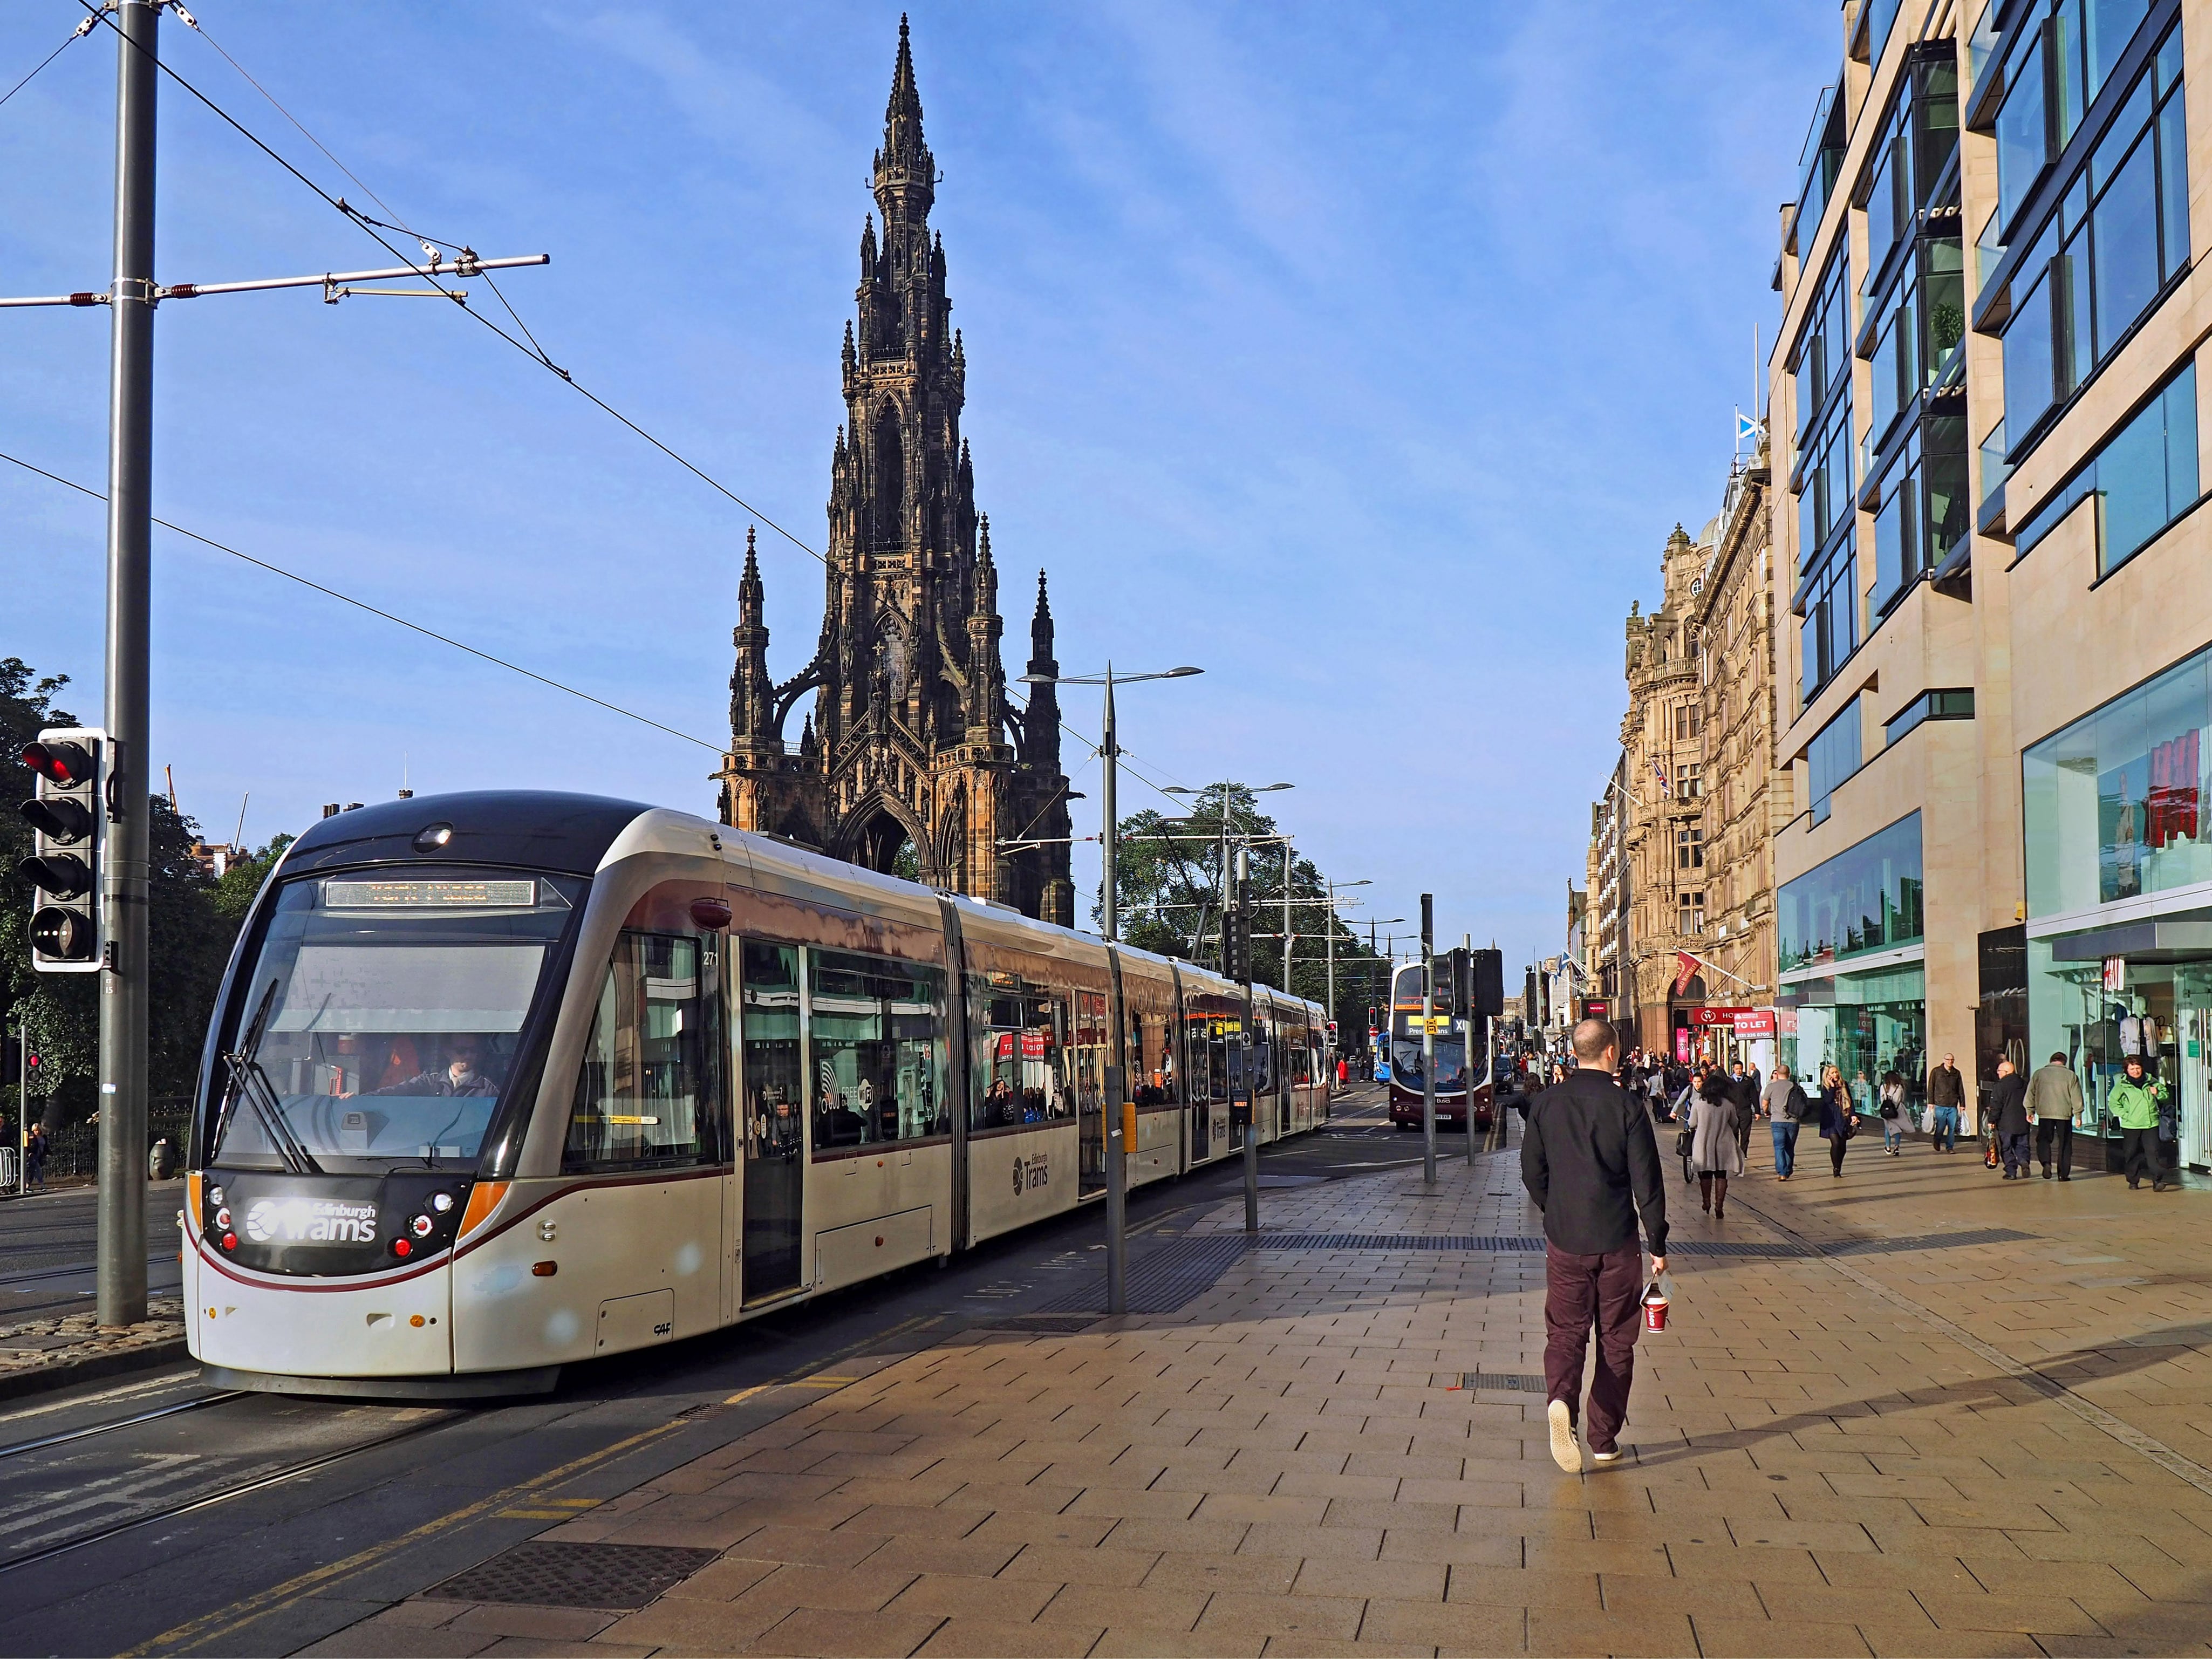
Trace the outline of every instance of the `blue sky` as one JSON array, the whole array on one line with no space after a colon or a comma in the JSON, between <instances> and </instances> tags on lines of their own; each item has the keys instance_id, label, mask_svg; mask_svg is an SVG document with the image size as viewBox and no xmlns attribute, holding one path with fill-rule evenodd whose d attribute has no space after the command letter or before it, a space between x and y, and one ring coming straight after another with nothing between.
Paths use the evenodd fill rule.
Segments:
<instances>
[{"instance_id":1,"label":"blue sky","mask_svg":"<svg viewBox=\"0 0 2212 1659\"><path fill-rule=\"evenodd\" d=\"M1035 569L1048 567L1066 670L1203 665L1205 678L1127 692L1121 718L1132 769L1156 781L1294 781L1272 805L1328 875L1373 878L1377 916L1407 915L1433 890L1442 932L1498 939L1511 964L1556 948L1622 704L1620 617L1656 593L1665 535L1715 511L1759 337L1771 344L1777 222L1814 97L1841 53L1838 10L1824 4L967 5L913 8L919 85L943 179L936 212L970 366L966 420L1018 655ZM899 19L894 5L304 7L204 0L205 29L407 222L488 253L550 252L501 285L555 362L813 546L822 545L838 361ZM157 513L713 742L726 741L729 640L747 516L442 301L356 299L331 307L309 291L168 303L158 317ZM185 809L227 836L249 790L248 839L305 825L322 802L488 785L595 789L712 813L709 752L579 703L157 531L154 732ZM74 45L0 112L0 293L106 286L115 51L106 33ZM161 278L217 280L380 264L388 256L172 85L162 87ZM100 506L0 465L0 651L76 677L78 713L98 708L103 521ZM105 473L105 312L0 312L0 448L95 486ZM362 196L207 46L172 21L163 49L179 72L334 193ZM821 568L763 532L772 672L795 672L819 627ZM0 89L36 64L83 15L70 0L22 0L0 13ZM1080 774L1078 833L1096 830L1096 765ZM1164 802L1127 777L1124 811Z\"/></svg>"}]
</instances>

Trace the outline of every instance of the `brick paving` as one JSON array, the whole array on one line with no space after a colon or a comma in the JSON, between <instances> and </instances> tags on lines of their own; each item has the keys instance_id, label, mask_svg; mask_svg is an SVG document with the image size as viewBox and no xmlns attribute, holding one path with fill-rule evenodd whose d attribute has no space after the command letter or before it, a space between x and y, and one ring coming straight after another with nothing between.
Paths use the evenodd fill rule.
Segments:
<instances>
[{"instance_id":1,"label":"brick paving","mask_svg":"<svg viewBox=\"0 0 2212 1659\"><path fill-rule=\"evenodd\" d=\"M1839 1181L1812 1157L1787 1186L1765 1175L1764 1134L1722 1224L1701 1216L1677 1176L1668 1190L1680 1239L1833 1245L2000 1226L2034 1235L2027 1242L1838 1257L1677 1257L1673 1328L1642 1342L1623 1463L1571 1478L1547 1458L1540 1397L1458 1389L1462 1374L1540 1371L1541 1258L1512 1252L1253 1251L1180 1312L1049 1335L976 1330L896 1361L542 1537L714 1547L721 1559L635 1613L406 1601L308 1650L326 1654L1227 1655L1552 1654L2085 1655L2212 1652L2212 1211L2203 1193L2131 1193L2113 1178L2002 1183L1966 1152L1887 1158L1858 1142ZM1537 1233L1510 1153L1443 1162L1433 1192L1413 1169L1263 1194L1263 1225L1274 1232ZM1241 1228L1241 1201L1195 1218L1192 1233Z\"/></svg>"}]
</instances>

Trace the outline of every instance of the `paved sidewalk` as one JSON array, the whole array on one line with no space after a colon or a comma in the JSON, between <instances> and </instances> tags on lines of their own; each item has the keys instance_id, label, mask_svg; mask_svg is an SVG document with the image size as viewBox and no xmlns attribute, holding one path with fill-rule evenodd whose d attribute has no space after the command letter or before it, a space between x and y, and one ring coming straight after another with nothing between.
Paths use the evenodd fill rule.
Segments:
<instances>
[{"instance_id":1,"label":"paved sidewalk","mask_svg":"<svg viewBox=\"0 0 2212 1659\"><path fill-rule=\"evenodd\" d=\"M1540 1394L1514 1386L1541 1369L1541 1257L1516 1249L1256 1249L1179 1312L1049 1335L980 1331L896 1360L696 1462L543 1534L544 1540L702 1547L720 1557L635 1613L413 1599L319 1644L314 1653L897 1654L2108 1654L2212 1652L2212 1210L2203 1194L2130 1194L2118 1180L2002 1183L1966 1153L1886 1158L1858 1142L1839 1181L1809 1158L1787 1186L1758 1171L1735 1184L1725 1223L1706 1218L1674 1175L1678 1293L1669 1332L1643 1341L1622 1464L1568 1478L1547 1458ZM1536 1234L1511 1153L1443 1164L1432 1193L1415 1169L1262 1194L1264 1227L1279 1234ZM1241 1202L1197 1219L1192 1233L1241 1229Z\"/></svg>"}]
</instances>

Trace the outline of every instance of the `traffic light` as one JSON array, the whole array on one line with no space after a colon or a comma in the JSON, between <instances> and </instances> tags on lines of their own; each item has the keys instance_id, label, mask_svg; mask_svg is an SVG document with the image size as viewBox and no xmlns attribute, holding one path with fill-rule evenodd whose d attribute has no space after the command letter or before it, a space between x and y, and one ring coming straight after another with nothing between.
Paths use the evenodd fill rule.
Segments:
<instances>
[{"instance_id":1,"label":"traffic light","mask_svg":"<svg viewBox=\"0 0 2212 1659\"><path fill-rule=\"evenodd\" d=\"M1473 991L1472 952L1465 947L1455 947L1449 954L1449 1014L1455 1021L1469 1018Z\"/></svg>"},{"instance_id":2,"label":"traffic light","mask_svg":"<svg viewBox=\"0 0 2212 1659\"><path fill-rule=\"evenodd\" d=\"M1504 1006L1501 949L1494 947L1477 948L1470 953L1472 976L1470 996L1470 1014L1473 1018L1503 1016Z\"/></svg>"},{"instance_id":3,"label":"traffic light","mask_svg":"<svg viewBox=\"0 0 2212 1659\"><path fill-rule=\"evenodd\" d=\"M17 866L17 876L33 890L30 933L33 967L41 972L94 972L101 966L101 860L106 816L102 797L106 775L106 733L91 728L49 728L21 750L21 759L35 775L35 796L19 808L33 831L33 854Z\"/></svg>"}]
</instances>

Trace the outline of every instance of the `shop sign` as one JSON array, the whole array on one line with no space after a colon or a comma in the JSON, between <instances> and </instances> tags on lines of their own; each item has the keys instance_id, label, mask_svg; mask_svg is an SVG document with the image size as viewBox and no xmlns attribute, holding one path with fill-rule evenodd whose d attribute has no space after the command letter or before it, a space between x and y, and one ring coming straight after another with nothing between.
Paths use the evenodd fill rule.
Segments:
<instances>
[{"instance_id":1,"label":"shop sign","mask_svg":"<svg viewBox=\"0 0 2212 1659\"><path fill-rule=\"evenodd\" d=\"M2124 957L2114 957L2104 958L2102 986L2105 992L2117 994L2124 992L2125 988L2126 963Z\"/></svg>"},{"instance_id":2,"label":"shop sign","mask_svg":"<svg viewBox=\"0 0 2212 1659\"><path fill-rule=\"evenodd\" d=\"M1674 1033L1676 1058L1679 1063L1687 1065L1692 1058L1692 1033L1689 1026L1676 1028Z\"/></svg>"},{"instance_id":3,"label":"shop sign","mask_svg":"<svg viewBox=\"0 0 2212 1659\"><path fill-rule=\"evenodd\" d=\"M1694 1010L1695 1023L1701 1027L1732 1027L1739 1018L1753 1014L1756 1011L1748 1008L1708 1006Z\"/></svg>"},{"instance_id":4,"label":"shop sign","mask_svg":"<svg viewBox=\"0 0 2212 1659\"><path fill-rule=\"evenodd\" d=\"M1777 1035L1776 1013L1771 1010L1746 1010L1736 1012L1732 1024L1734 1035L1739 1038L1760 1038L1771 1037Z\"/></svg>"},{"instance_id":5,"label":"shop sign","mask_svg":"<svg viewBox=\"0 0 2212 1659\"><path fill-rule=\"evenodd\" d=\"M1583 1018L1602 1019L1608 1018L1608 1001L1603 999L1585 999L1583 1002Z\"/></svg>"},{"instance_id":6,"label":"shop sign","mask_svg":"<svg viewBox=\"0 0 2212 1659\"><path fill-rule=\"evenodd\" d=\"M1798 1011L1794 1008L1775 1010L1773 1013L1777 1035L1795 1036L1798 1031Z\"/></svg>"}]
</instances>

